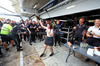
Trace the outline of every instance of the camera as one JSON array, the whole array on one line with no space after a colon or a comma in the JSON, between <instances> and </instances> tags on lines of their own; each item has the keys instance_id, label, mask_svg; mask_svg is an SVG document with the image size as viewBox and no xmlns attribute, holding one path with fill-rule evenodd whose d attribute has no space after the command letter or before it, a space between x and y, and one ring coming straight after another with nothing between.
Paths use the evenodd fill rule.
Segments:
<instances>
[{"instance_id":1,"label":"camera","mask_svg":"<svg viewBox=\"0 0 100 66\"><path fill-rule=\"evenodd\" d=\"M92 29L89 34L90 35L92 35Z\"/></svg>"}]
</instances>

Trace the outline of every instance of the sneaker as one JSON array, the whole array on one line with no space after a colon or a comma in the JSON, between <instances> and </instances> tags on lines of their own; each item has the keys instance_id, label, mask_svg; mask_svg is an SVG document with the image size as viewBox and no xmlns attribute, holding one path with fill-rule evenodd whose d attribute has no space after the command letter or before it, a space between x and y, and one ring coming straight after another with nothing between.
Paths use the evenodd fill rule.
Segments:
<instances>
[{"instance_id":1,"label":"sneaker","mask_svg":"<svg viewBox=\"0 0 100 66\"><path fill-rule=\"evenodd\" d=\"M22 47L21 49L20 47L20 51L23 51Z\"/></svg>"},{"instance_id":2,"label":"sneaker","mask_svg":"<svg viewBox=\"0 0 100 66\"><path fill-rule=\"evenodd\" d=\"M60 43L59 46L61 47Z\"/></svg>"},{"instance_id":3,"label":"sneaker","mask_svg":"<svg viewBox=\"0 0 100 66\"><path fill-rule=\"evenodd\" d=\"M43 57L44 53L43 53L39 56L42 57Z\"/></svg>"},{"instance_id":4,"label":"sneaker","mask_svg":"<svg viewBox=\"0 0 100 66\"><path fill-rule=\"evenodd\" d=\"M4 54L0 54L0 59L3 55Z\"/></svg>"},{"instance_id":5,"label":"sneaker","mask_svg":"<svg viewBox=\"0 0 100 66\"><path fill-rule=\"evenodd\" d=\"M4 50L8 51L10 49L8 48Z\"/></svg>"},{"instance_id":6,"label":"sneaker","mask_svg":"<svg viewBox=\"0 0 100 66\"><path fill-rule=\"evenodd\" d=\"M23 40L26 41L26 39Z\"/></svg>"},{"instance_id":7,"label":"sneaker","mask_svg":"<svg viewBox=\"0 0 100 66\"><path fill-rule=\"evenodd\" d=\"M33 42L36 43L36 41Z\"/></svg>"},{"instance_id":8,"label":"sneaker","mask_svg":"<svg viewBox=\"0 0 100 66\"><path fill-rule=\"evenodd\" d=\"M15 47L15 45L12 46Z\"/></svg>"},{"instance_id":9,"label":"sneaker","mask_svg":"<svg viewBox=\"0 0 100 66\"><path fill-rule=\"evenodd\" d=\"M23 49L17 49L17 51L23 51Z\"/></svg>"},{"instance_id":10,"label":"sneaker","mask_svg":"<svg viewBox=\"0 0 100 66\"><path fill-rule=\"evenodd\" d=\"M56 46L55 44L54 46Z\"/></svg>"},{"instance_id":11,"label":"sneaker","mask_svg":"<svg viewBox=\"0 0 100 66\"><path fill-rule=\"evenodd\" d=\"M29 44L32 45L32 43Z\"/></svg>"},{"instance_id":12,"label":"sneaker","mask_svg":"<svg viewBox=\"0 0 100 66\"><path fill-rule=\"evenodd\" d=\"M53 56L55 54L53 53L48 56Z\"/></svg>"},{"instance_id":13,"label":"sneaker","mask_svg":"<svg viewBox=\"0 0 100 66\"><path fill-rule=\"evenodd\" d=\"M59 45L60 47L62 46L60 45Z\"/></svg>"},{"instance_id":14,"label":"sneaker","mask_svg":"<svg viewBox=\"0 0 100 66\"><path fill-rule=\"evenodd\" d=\"M91 60L88 58L84 61L89 62Z\"/></svg>"},{"instance_id":15,"label":"sneaker","mask_svg":"<svg viewBox=\"0 0 100 66\"><path fill-rule=\"evenodd\" d=\"M20 49L17 49L17 51L20 51Z\"/></svg>"}]
</instances>

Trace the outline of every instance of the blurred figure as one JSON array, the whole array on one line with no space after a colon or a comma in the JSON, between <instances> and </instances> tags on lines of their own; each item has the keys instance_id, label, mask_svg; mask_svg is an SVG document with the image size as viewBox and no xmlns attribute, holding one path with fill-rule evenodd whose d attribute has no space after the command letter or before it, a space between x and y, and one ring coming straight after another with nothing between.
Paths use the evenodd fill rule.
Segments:
<instances>
[{"instance_id":1,"label":"blurred figure","mask_svg":"<svg viewBox=\"0 0 100 66\"><path fill-rule=\"evenodd\" d=\"M27 29L29 25L29 21L27 20L26 19L25 26L26 34L24 34L24 38L25 42L27 37L27 41L29 41L29 33Z\"/></svg>"},{"instance_id":2,"label":"blurred figure","mask_svg":"<svg viewBox=\"0 0 100 66\"><path fill-rule=\"evenodd\" d=\"M73 28L75 31L75 40L81 42L82 42L82 39L83 41L86 33L86 25L84 23L84 19L82 18L80 18L79 23L80 24L78 24Z\"/></svg>"},{"instance_id":3,"label":"blurred figure","mask_svg":"<svg viewBox=\"0 0 100 66\"><path fill-rule=\"evenodd\" d=\"M16 21L13 21L14 26L17 25Z\"/></svg>"},{"instance_id":4,"label":"blurred figure","mask_svg":"<svg viewBox=\"0 0 100 66\"><path fill-rule=\"evenodd\" d=\"M50 22L52 25L53 27L54 25L53 20L50 20Z\"/></svg>"},{"instance_id":5,"label":"blurred figure","mask_svg":"<svg viewBox=\"0 0 100 66\"><path fill-rule=\"evenodd\" d=\"M53 46L53 36L54 34L53 27L50 23L46 25L48 26L47 27L42 24L40 19L40 24L45 30L46 28L47 36L45 42L45 43L44 47L43 52L40 56L41 57L43 57L46 50L47 46L49 46L51 53L49 56L53 56L54 54L52 46Z\"/></svg>"},{"instance_id":6,"label":"blurred figure","mask_svg":"<svg viewBox=\"0 0 100 66\"><path fill-rule=\"evenodd\" d=\"M57 40L59 45L61 48L60 41L60 34L61 28L60 21L58 19L56 25L54 25L54 29L55 33L54 35L55 39L55 47L57 42Z\"/></svg>"},{"instance_id":7,"label":"blurred figure","mask_svg":"<svg viewBox=\"0 0 100 66\"><path fill-rule=\"evenodd\" d=\"M1 35L1 29L3 25L1 21L0 22L0 37Z\"/></svg>"},{"instance_id":8,"label":"blurred figure","mask_svg":"<svg viewBox=\"0 0 100 66\"><path fill-rule=\"evenodd\" d=\"M9 36L10 33L12 29L13 23L9 23L11 24L5 24L2 26L1 33L1 37L3 44L3 45L5 49L5 50L9 50L9 47L8 49L6 44L8 41L12 43L12 46L15 46L13 41Z\"/></svg>"},{"instance_id":9,"label":"blurred figure","mask_svg":"<svg viewBox=\"0 0 100 66\"><path fill-rule=\"evenodd\" d=\"M1 48L0 46L0 57L2 57L2 53Z\"/></svg>"},{"instance_id":10,"label":"blurred figure","mask_svg":"<svg viewBox=\"0 0 100 66\"><path fill-rule=\"evenodd\" d=\"M88 44L94 46L98 46L96 47L100 46L100 19L96 19L94 22L94 26L88 28L88 30L86 34L88 38L87 37L87 42Z\"/></svg>"},{"instance_id":11,"label":"blurred figure","mask_svg":"<svg viewBox=\"0 0 100 66\"><path fill-rule=\"evenodd\" d=\"M30 23L27 29L29 32L29 44L32 45L31 42L34 41L35 43L35 32L36 26L34 22L32 22L32 19L30 19Z\"/></svg>"},{"instance_id":12,"label":"blurred figure","mask_svg":"<svg viewBox=\"0 0 100 66\"><path fill-rule=\"evenodd\" d=\"M4 21L4 24L8 24L12 21L9 19L7 19L5 23Z\"/></svg>"},{"instance_id":13,"label":"blurred figure","mask_svg":"<svg viewBox=\"0 0 100 66\"><path fill-rule=\"evenodd\" d=\"M20 26L19 25L15 25L12 29L9 35L11 39L13 39L17 47L17 51L22 51L21 47L20 46L20 39L18 33L20 30Z\"/></svg>"},{"instance_id":14,"label":"blurred figure","mask_svg":"<svg viewBox=\"0 0 100 66\"><path fill-rule=\"evenodd\" d=\"M25 24L23 20L21 20L19 24L20 27L21 25L21 30L19 31L23 32L26 31L25 28ZM23 34L20 34L20 42L22 42L22 38Z\"/></svg>"},{"instance_id":15,"label":"blurred figure","mask_svg":"<svg viewBox=\"0 0 100 66\"><path fill-rule=\"evenodd\" d=\"M39 23L38 28L39 40L42 41L43 33L43 28ZM43 22L42 23L43 25Z\"/></svg>"},{"instance_id":16,"label":"blurred figure","mask_svg":"<svg viewBox=\"0 0 100 66\"><path fill-rule=\"evenodd\" d=\"M99 47L100 45L100 19L95 19L94 24L94 26L88 28L86 35L88 37L86 42L90 45L95 47ZM87 62L91 59L88 58L84 61L88 61ZM97 65L100 66L100 64L96 62Z\"/></svg>"}]
</instances>

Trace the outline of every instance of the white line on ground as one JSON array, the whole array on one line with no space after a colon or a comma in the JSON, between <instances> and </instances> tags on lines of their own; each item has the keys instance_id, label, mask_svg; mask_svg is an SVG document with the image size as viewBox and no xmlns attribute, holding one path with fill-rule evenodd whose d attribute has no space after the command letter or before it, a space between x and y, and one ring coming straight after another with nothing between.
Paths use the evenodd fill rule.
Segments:
<instances>
[{"instance_id":1,"label":"white line on ground","mask_svg":"<svg viewBox=\"0 0 100 66\"><path fill-rule=\"evenodd\" d=\"M20 66L23 66L23 51L20 51ZM22 42L21 41L20 46L22 46Z\"/></svg>"}]
</instances>

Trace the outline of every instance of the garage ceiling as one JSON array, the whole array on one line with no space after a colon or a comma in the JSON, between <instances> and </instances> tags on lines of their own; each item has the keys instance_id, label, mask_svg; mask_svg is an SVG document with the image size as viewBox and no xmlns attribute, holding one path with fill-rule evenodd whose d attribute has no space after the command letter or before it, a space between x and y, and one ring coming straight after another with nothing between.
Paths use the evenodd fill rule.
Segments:
<instances>
[{"instance_id":1,"label":"garage ceiling","mask_svg":"<svg viewBox=\"0 0 100 66\"><path fill-rule=\"evenodd\" d=\"M50 1L52 0L24 0L22 4L23 6L24 7L22 8L33 9L34 6L37 5L36 9L39 9Z\"/></svg>"}]
</instances>

